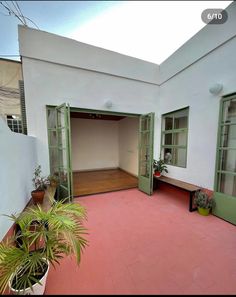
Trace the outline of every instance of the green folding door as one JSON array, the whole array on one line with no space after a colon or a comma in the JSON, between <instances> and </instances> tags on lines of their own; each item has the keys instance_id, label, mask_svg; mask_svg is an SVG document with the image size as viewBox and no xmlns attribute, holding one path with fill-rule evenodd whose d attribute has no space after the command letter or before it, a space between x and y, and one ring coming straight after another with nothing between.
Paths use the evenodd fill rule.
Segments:
<instances>
[{"instance_id":1,"label":"green folding door","mask_svg":"<svg viewBox=\"0 0 236 297\"><path fill-rule=\"evenodd\" d=\"M153 136L154 126L154 113L150 113L150 114L140 116L139 133L139 189L149 195L151 195L153 191L153 142L154 134Z\"/></svg>"},{"instance_id":2,"label":"green folding door","mask_svg":"<svg viewBox=\"0 0 236 297\"><path fill-rule=\"evenodd\" d=\"M220 112L218 132L217 158L216 165L215 183L214 196L216 201L216 205L213 211L214 214L236 225L236 95L222 98L220 106Z\"/></svg>"},{"instance_id":3,"label":"green folding door","mask_svg":"<svg viewBox=\"0 0 236 297\"><path fill-rule=\"evenodd\" d=\"M57 200L65 199L65 197L68 201L72 201L73 195L73 187L71 161L71 141L70 118L70 108L68 104L65 103L61 105L56 107L47 107L48 131L49 150L50 166L50 170L51 174L55 174L59 176L59 184L57 190Z\"/></svg>"}]
</instances>

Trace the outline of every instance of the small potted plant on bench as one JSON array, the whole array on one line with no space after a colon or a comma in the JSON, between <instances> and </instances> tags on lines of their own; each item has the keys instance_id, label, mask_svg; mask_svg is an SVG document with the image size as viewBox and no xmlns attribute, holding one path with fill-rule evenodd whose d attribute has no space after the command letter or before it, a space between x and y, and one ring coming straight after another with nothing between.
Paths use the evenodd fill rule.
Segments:
<instances>
[{"instance_id":1,"label":"small potted plant on bench","mask_svg":"<svg viewBox=\"0 0 236 297\"><path fill-rule=\"evenodd\" d=\"M214 198L209 196L203 189L201 189L195 192L194 200L194 204L197 206L199 214L206 216L209 215L210 210L214 207L215 203Z\"/></svg>"},{"instance_id":2,"label":"small potted plant on bench","mask_svg":"<svg viewBox=\"0 0 236 297\"><path fill-rule=\"evenodd\" d=\"M161 159L157 160L154 159L153 163L154 175L158 177L160 177L163 171L167 173L168 173L167 167L164 161L164 160Z\"/></svg>"}]
</instances>

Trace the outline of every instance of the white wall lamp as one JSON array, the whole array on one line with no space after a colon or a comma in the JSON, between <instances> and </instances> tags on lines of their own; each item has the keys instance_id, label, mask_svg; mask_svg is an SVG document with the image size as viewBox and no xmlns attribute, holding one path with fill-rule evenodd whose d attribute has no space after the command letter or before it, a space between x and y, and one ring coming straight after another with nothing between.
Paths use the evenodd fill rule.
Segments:
<instances>
[{"instance_id":1,"label":"white wall lamp","mask_svg":"<svg viewBox=\"0 0 236 297\"><path fill-rule=\"evenodd\" d=\"M113 104L111 100L107 100L105 103L105 105L109 110L113 105Z\"/></svg>"},{"instance_id":2,"label":"white wall lamp","mask_svg":"<svg viewBox=\"0 0 236 297\"><path fill-rule=\"evenodd\" d=\"M222 90L223 89L223 85L220 83L216 83L209 88L209 92L214 95L215 95L219 94Z\"/></svg>"}]
</instances>

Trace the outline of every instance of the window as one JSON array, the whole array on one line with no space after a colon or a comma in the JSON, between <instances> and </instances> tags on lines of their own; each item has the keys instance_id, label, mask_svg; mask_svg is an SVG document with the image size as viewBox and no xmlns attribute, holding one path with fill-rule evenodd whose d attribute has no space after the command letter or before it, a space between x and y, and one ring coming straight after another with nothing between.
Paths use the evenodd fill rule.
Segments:
<instances>
[{"instance_id":1,"label":"window","mask_svg":"<svg viewBox=\"0 0 236 297\"><path fill-rule=\"evenodd\" d=\"M189 108L187 108L180 110L162 115L162 130L161 149L162 155L164 159L166 164L168 164L180 167L186 167L187 155L187 147L188 125L188 118Z\"/></svg>"},{"instance_id":2,"label":"window","mask_svg":"<svg viewBox=\"0 0 236 297\"><path fill-rule=\"evenodd\" d=\"M12 115L7 115L7 124L8 126L13 132L22 133L22 124L21 120L18 116Z\"/></svg>"}]
</instances>

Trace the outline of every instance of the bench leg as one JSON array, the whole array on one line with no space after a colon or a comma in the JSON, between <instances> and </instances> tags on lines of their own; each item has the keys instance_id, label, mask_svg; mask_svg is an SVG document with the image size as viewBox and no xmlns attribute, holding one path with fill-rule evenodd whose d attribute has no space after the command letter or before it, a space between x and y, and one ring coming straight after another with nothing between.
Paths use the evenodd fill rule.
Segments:
<instances>
[{"instance_id":1,"label":"bench leg","mask_svg":"<svg viewBox=\"0 0 236 297\"><path fill-rule=\"evenodd\" d=\"M190 192L189 207L189 211L191 212L197 210L196 206L194 209L193 206L193 194L195 193L191 192Z\"/></svg>"}]
</instances>

